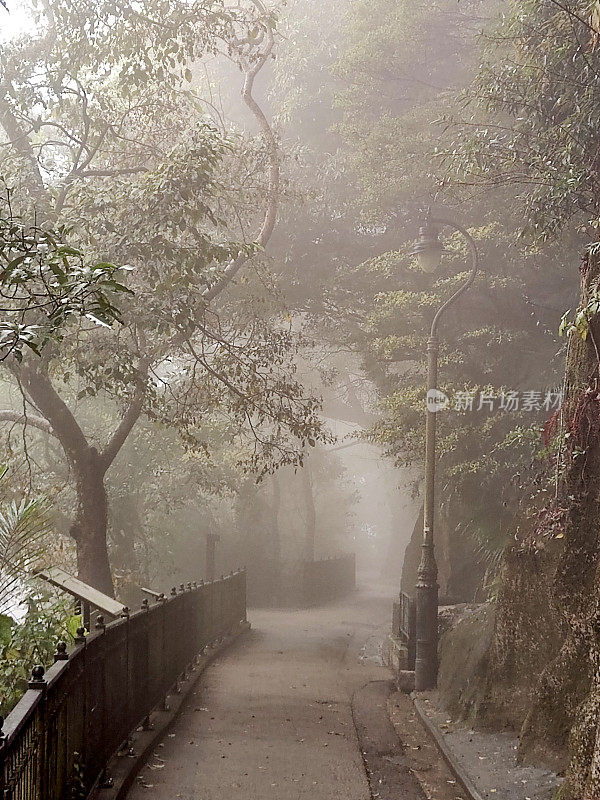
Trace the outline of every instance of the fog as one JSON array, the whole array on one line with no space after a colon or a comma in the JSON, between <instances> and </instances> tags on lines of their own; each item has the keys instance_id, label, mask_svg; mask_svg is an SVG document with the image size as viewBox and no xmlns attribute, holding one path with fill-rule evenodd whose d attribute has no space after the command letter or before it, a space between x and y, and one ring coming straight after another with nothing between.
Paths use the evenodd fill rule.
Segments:
<instances>
[{"instance_id":1,"label":"fog","mask_svg":"<svg viewBox=\"0 0 600 800\"><path fill-rule=\"evenodd\" d=\"M111 701L126 710L119 743L87 742L87 720L61 767L36 766L36 788L14 790L28 800L88 797L108 766L89 756L131 743L132 725L167 710L166 694L240 638L206 678L213 720L224 718L221 739L210 725L182 731L178 741L201 742L208 761L236 729L231 686L244 721L229 772L209 763L210 786L189 775L190 797L277 800L301 796L355 798L428 796L454 800L454 774L423 744L431 731L450 745L481 796L575 800L600 798L599 646L600 338L600 189L598 167L600 2L587 0L80 0L0 0L0 707L5 716L27 691L45 691L43 666L79 658L93 640L104 669L115 646L126 674L103 674L102 686L127 686L127 698L90 699L85 679L76 707L115 716ZM248 750L248 737L278 748L279 716L294 728L292 765L280 755L267 781L267 749ZM184 797L166 766L164 784L145 773L135 791ZM0 790L30 779L8 773L25 758L10 751L11 769L0 764ZM410 785L403 784L387 734L398 737ZM255 731L254 688L271 726ZM16 749L28 724L11 718L9 744ZM138 656L150 683L128 686ZM333 769L321 787L323 752L331 744ZM72 719L50 700L48 719ZM171 764L183 758L172 742Z\"/></svg>"}]
</instances>

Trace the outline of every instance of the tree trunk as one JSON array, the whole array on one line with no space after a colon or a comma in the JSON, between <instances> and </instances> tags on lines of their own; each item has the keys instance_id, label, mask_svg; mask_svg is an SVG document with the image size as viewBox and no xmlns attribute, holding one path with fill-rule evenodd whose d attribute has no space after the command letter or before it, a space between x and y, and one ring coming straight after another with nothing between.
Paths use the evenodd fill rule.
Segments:
<instances>
[{"instance_id":1,"label":"tree trunk","mask_svg":"<svg viewBox=\"0 0 600 800\"><path fill-rule=\"evenodd\" d=\"M279 514L281 506L281 488L278 474L272 475L272 537L271 548L273 563L272 598L273 605L279 605L280 599L281 578L282 568L281 537Z\"/></svg>"},{"instance_id":2,"label":"tree trunk","mask_svg":"<svg viewBox=\"0 0 600 800\"><path fill-rule=\"evenodd\" d=\"M571 448L582 453L573 459L567 474L566 491L570 501L563 548L557 569L554 589L557 601L569 625L569 633L565 646L573 654L582 653L579 663L578 684L583 690L584 698L568 691L573 681L565 677L567 704L577 702L577 706L565 710L576 717L570 735L570 760L564 796L585 800L596 800L600 795L600 511L600 321L597 315L589 324L589 331L585 341L575 336L570 350L566 373L567 395L565 406L566 419L571 421ZM582 271L582 307L600 288L600 257L594 256L587 260Z\"/></svg>"},{"instance_id":3,"label":"tree trunk","mask_svg":"<svg viewBox=\"0 0 600 800\"><path fill-rule=\"evenodd\" d=\"M109 596L114 597L114 588L108 556L107 537L108 513L108 499L104 481L105 473L102 461L95 448L89 448L88 456L83 463L78 464L76 472L77 512L70 532L77 544L78 577Z\"/></svg>"},{"instance_id":4,"label":"tree trunk","mask_svg":"<svg viewBox=\"0 0 600 800\"><path fill-rule=\"evenodd\" d=\"M272 475L272 554L274 563L280 566L281 560L281 536L279 516L281 505L281 489L278 474Z\"/></svg>"},{"instance_id":5,"label":"tree trunk","mask_svg":"<svg viewBox=\"0 0 600 800\"><path fill-rule=\"evenodd\" d=\"M69 408L56 391L44 369L43 362L30 362L14 369L23 389L48 422L55 436L59 440L74 474L77 505L76 515L70 530L77 546L78 575L82 580L110 596L115 596L109 563L107 545L108 503L104 480L109 461L94 448L89 446L86 437Z\"/></svg>"},{"instance_id":6,"label":"tree trunk","mask_svg":"<svg viewBox=\"0 0 600 800\"><path fill-rule=\"evenodd\" d=\"M312 562L315 558L316 512L313 493L313 486L312 471L308 456L304 462L301 472L302 485L305 513L305 528L304 559Z\"/></svg>"}]
</instances>

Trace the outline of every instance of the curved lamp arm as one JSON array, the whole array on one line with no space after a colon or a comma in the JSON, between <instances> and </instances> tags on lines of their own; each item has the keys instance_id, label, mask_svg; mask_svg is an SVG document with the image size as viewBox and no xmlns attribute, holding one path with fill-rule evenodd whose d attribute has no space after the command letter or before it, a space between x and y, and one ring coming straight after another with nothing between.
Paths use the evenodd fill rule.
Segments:
<instances>
[{"instance_id":1,"label":"curved lamp arm","mask_svg":"<svg viewBox=\"0 0 600 800\"><path fill-rule=\"evenodd\" d=\"M436 337L440 319L445 312L473 283L479 266L479 253L475 242L473 238L464 227L449 219L443 218L432 218L429 223L445 227L450 227L462 234L467 242L471 256L472 262L471 272L465 282L437 311L432 322L430 337L432 338Z\"/></svg>"},{"instance_id":2,"label":"curved lamp arm","mask_svg":"<svg viewBox=\"0 0 600 800\"><path fill-rule=\"evenodd\" d=\"M434 507L436 460L436 411L428 407L426 421L425 486L422 553L416 586L416 634L415 689L421 691L435 688L437 683L438 663L438 585L437 581L438 571L435 556L434 529ZM432 322L431 332L427 347L428 358L427 391L437 389L438 357L438 343L437 330L441 316L473 283L478 269L479 259L476 245L468 231L453 221L443 218L427 219L427 227L423 232L424 238L432 242L432 230L428 226L448 226L462 234L467 241L472 259L471 271L467 279L437 311ZM416 249L417 254L426 252L427 242L421 242L421 246ZM434 246L441 247L435 234Z\"/></svg>"}]
</instances>

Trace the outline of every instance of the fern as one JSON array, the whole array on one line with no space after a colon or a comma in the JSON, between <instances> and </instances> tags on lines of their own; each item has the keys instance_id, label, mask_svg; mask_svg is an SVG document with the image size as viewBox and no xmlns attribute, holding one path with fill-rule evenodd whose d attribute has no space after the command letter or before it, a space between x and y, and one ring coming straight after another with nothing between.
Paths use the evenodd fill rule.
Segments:
<instances>
[{"instance_id":1,"label":"fern","mask_svg":"<svg viewBox=\"0 0 600 800\"><path fill-rule=\"evenodd\" d=\"M44 552L44 540L51 528L47 504L43 499L12 501L0 505L0 614L11 615L23 599L26 581L40 561Z\"/></svg>"}]
</instances>

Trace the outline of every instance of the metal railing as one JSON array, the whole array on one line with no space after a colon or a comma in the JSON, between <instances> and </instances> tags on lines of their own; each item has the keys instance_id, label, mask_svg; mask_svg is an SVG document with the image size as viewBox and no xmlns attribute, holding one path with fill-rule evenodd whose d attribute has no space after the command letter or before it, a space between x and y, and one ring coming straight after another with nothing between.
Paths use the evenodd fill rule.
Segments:
<instances>
[{"instance_id":1,"label":"metal railing","mask_svg":"<svg viewBox=\"0 0 600 800\"><path fill-rule=\"evenodd\" d=\"M195 660L208 645L224 637L246 619L246 571L238 571L211 583L191 584L172 590L170 598L160 596L154 605L144 600L141 610L106 624L100 616L94 632L87 636L79 629L74 651L68 656L64 642L58 645L54 665L45 673L42 667L34 668L28 690L4 722L0 739L0 799L5 800L68 800L86 797L95 786L103 782L106 764L114 754L126 748L131 735L165 699Z\"/></svg>"},{"instance_id":2,"label":"metal railing","mask_svg":"<svg viewBox=\"0 0 600 800\"><path fill-rule=\"evenodd\" d=\"M416 649L416 605L414 600L406 593L400 592L398 601L393 604L392 634L406 647L408 652L407 663L407 668L413 671L415 667Z\"/></svg>"},{"instance_id":3,"label":"metal railing","mask_svg":"<svg viewBox=\"0 0 600 800\"><path fill-rule=\"evenodd\" d=\"M302 586L303 601L307 605L313 605L338 598L355 589L356 585L356 562L354 552L342 556L312 561L305 561L303 565Z\"/></svg>"}]
</instances>

